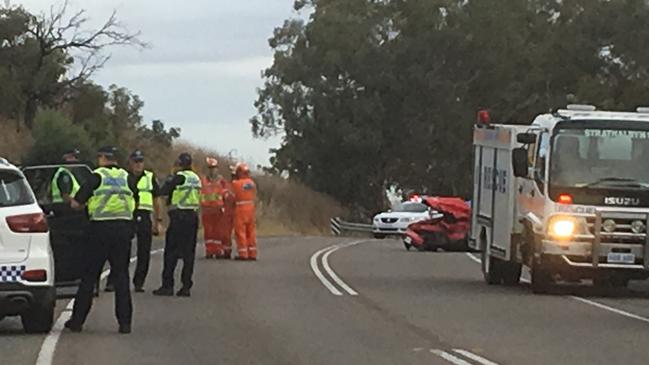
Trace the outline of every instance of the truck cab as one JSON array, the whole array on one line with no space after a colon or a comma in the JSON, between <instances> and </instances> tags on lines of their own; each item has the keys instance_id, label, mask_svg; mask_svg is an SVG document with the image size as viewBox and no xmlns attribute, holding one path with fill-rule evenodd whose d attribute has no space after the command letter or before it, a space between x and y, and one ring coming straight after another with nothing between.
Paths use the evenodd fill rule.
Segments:
<instances>
[{"instance_id":1,"label":"truck cab","mask_svg":"<svg viewBox=\"0 0 649 365\"><path fill-rule=\"evenodd\" d=\"M599 111L593 106L574 105L551 114L539 115L529 126L490 126L509 130L510 139L493 149L510 155L511 163L502 167L501 175L509 182L505 200L512 203L501 215L495 215L491 225L478 224L473 233L475 247L483 243L485 279L490 283L519 281L521 264L530 267L534 292L545 292L558 281L576 282L589 278L598 286L626 286L630 280L649 278L649 247L647 243L649 219L649 114L647 109L640 109L636 112L621 112ZM484 161L476 161L476 174L484 180ZM493 227L504 225L504 232L494 235L498 229ZM475 189L479 200L484 193L483 189ZM475 147L485 146L483 142L475 140Z\"/></svg>"}]
</instances>

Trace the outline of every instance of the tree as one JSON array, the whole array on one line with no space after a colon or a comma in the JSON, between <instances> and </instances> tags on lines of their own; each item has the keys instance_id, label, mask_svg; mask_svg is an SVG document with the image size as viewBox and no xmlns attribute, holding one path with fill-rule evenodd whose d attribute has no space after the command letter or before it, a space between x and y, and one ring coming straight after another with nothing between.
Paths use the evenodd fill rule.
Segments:
<instances>
[{"instance_id":1,"label":"tree","mask_svg":"<svg viewBox=\"0 0 649 365\"><path fill-rule=\"evenodd\" d=\"M90 142L90 138L82 126L74 124L60 112L52 111L41 111L36 116L33 130L34 144L25 160L26 164L45 163L59 163L62 155L68 150L75 148L80 149L83 157L88 158L94 151Z\"/></svg>"},{"instance_id":2,"label":"tree","mask_svg":"<svg viewBox=\"0 0 649 365\"><path fill-rule=\"evenodd\" d=\"M649 38L649 4L641 0L608 1L604 0L468 0L299 0L294 3L295 9L311 11L308 21L293 19L276 29L269 43L275 52L273 65L264 72L265 83L255 104L258 114L251 119L252 134L260 138L275 134L283 135L282 144L275 149L270 172L285 173L365 214L378 210L387 186L430 194L470 196L472 164L471 136L476 110L489 107L494 120L503 123L528 123L536 115L565 105L568 100L593 103L606 108L631 110L649 98L649 53L644 46Z\"/></svg>"},{"instance_id":3,"label":"tree","mask_svg":"<svg viewBox=\"0 0 649 365\"><path fill-rule=\"evenodd\" d=\"M60 7L52 7L49 13L33 15L21 7L4 8L0 10L0 57L0 79L12 86L8 89L12 96L1 109L16 119L23 118L26 126L31 129L34 117L39 107L59 107L70 98L76 86L82 85L98 70L102 68L109 58L104 52L110 47L127 45L145 48L146 44L139 40L139 33L131 33L118 21L115 11L98 29L88 29L87 24L89 20L84 9L69 15L68 1L65 0Z\"/></svg>"}]
</instances>

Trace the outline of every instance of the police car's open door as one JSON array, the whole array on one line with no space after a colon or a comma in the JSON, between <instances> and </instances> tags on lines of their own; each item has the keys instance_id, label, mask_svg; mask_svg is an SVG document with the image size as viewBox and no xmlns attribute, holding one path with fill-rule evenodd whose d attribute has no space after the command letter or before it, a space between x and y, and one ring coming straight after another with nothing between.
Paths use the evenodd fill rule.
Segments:
<instances>
[{"instance_id":1,"label":"police car's open door","mask_svg":"<svg viewBox=\"0 0 649 365\"><path fill-rule=\"evenodd\" d=\"M89 222L85 211L75 211L66 203L52 203L51 185L54 175L61 165L41 165L23 167L22 170L33 190L40 205L47 217L50 230L50 238L55 261L55 280L57 288L73 287L77 286L84 263L87 248L85 236L86 228ZM79 184L83 184L93 172L86 164L64 164L75 177Z\"/></svg>"}]
</instances>

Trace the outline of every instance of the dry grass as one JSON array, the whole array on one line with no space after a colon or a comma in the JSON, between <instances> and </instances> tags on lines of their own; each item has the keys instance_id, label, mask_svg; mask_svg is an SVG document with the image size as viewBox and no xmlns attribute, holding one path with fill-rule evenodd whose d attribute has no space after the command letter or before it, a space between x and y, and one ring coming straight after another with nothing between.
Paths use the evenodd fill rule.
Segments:
<instances>
[{"instance_id":1,"label":"dry grass","mask_svg":"<svg viewBox=\"0 0 649 365\"><path fill-rule=\"evenodd\" d=\"M260 229L265 229L264 233L277 234L323 235L329 232L330 218L343 215L344 209L333 199L323 194L317 193L305 186L276 176L257 176L259 208L258 218Z\"/></svg>"},{"instance_id":2,"label":"dry grass","mask_svg":"<svg viewBox=\"0 0 649 365\"><path fill-rule=\"evenodd\" d=\"M258 187L257 229L259 236L318 235L329 234L329 221L331 217L343 215L344 209L333 199L323 194L316 193L304 185L284 179L277 176L257 175L253 177L257 183ZM229 166L236 163L210 149L198 147L188 142L180 141L173 144L172 152L159 156L154 155L148 160L159 176L163 177L169 172L173 163L179 154L183 152L188 152L192 154L196 171L201 174L206 174L205 157L216 157L219 161L221 175L228 177L230 173Z\"/></svg>"}]
</instances>

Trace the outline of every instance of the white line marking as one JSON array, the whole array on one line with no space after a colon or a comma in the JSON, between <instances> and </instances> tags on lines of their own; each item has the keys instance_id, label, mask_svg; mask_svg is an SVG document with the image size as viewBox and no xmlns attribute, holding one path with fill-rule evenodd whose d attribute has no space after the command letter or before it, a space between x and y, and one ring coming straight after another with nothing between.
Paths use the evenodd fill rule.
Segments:
<instances>
[{"instance_id":1,"label":"white line marking","mask_svg":"<svg viewBox=\"0 0 649 365\"><path fill-rule=\"evenodd\" d=\"M609 306L587 299L577 296L567 296L572 299L588 305L596 307L600 309L605 310L629 318L641 321L649 324L649 318L644 317L613 307ZM476 257L469 253L466 254L474 261L481 263L479 259L476 261ZM521 282L527 283L531 283L530 279L525 278L521 278Z\"/></svg>"},{"instance_id":2,"label":"white line marking","mask_svg":"<svg viewBox=\"0 0 649 365\"><path fill-rule=\"evenodd\" d=\"M473 261L479 264L481 264L481 259L475 256L474 254L470 253L466 253L467 257L468 257Z\"/></svg>"},{"instance_id":3,"label":"white line marking","mask_svg":"<svg viewBox=\"0 0 649 365\"><path fill-rule=\"evenodd\" d=\"M352 246L361 242L353 243L342 246L337 246L325 253L322 258L323 266L325 270L336 283L344 290L349 294L354 296L359 294L349 286L342 280L338 276L331 268L328 261L329 256L333 253L341 248Z\"/></svg>"},{"instance_id":4,"label":"white line marking","mask_svg":"<svg viewBox=\"0 0 649 365\"><path fill-rule=\"evenodd\" d=\"M332 249L337 246L331 246L326 248L325 248L318 251L311 256L310 262L311 268L315 275L328 290L334 295L338 296L342 296L344 294L338 290L322 273L318 267L318 258L322 253Z\"/></svg>"},{"instance_id":5,"label":"white line marking","mask_svg":"<svg viewBox=\"0 0 649 365\"><path fill-rule=\"evenodd\" d=\"M591 305L604 310L624 316L630 318L638 320L644 322L649 323L649 318L644 317L634 314L612 307L593 301L581 297L575 296L571 296L569 297L585 304Z\"/></svg>"},{"instance_id":6,"label":"white line marking","mask_svg":"<svg viewBox=\"0 0 649 365\"><path fill-rule=\"evenodd\" d=\"M457 365L472 365L472 364L445 351L432 349L430 352L442 358L447 361Z\"/></svg>"},{"instance_id":7,"label":"white line marking","mask_svg":"<svg viewBox=\"0 0 649 365\"><path fill-rule=\"evenodd\" d=\"M453 351L467 358L477 362L484 365L498 365L498 364L494 362L477 355L471 352L465 350L459 349L453 349Z\"/></svg>"},{"instance_id":8,"label":"white line marking","mask_svg":"<svg viewBox=\"0 0 649 365\"><path fill-rule=\"evenodd\" d=\"M68 303L57 319L52 329L43 342L36 361L36 365L52 365L54 358L55 350L63 330L65 322L71 318L74 302L74 298L68 302ZM106 279L109 274L109 268L101 273L100 280ZM156 254L164 251L164 249L158 249L151 251L151 254ZM133 263L138 259L135 257L131 257L128 263Z\"/></svg>"}]
</instances>

